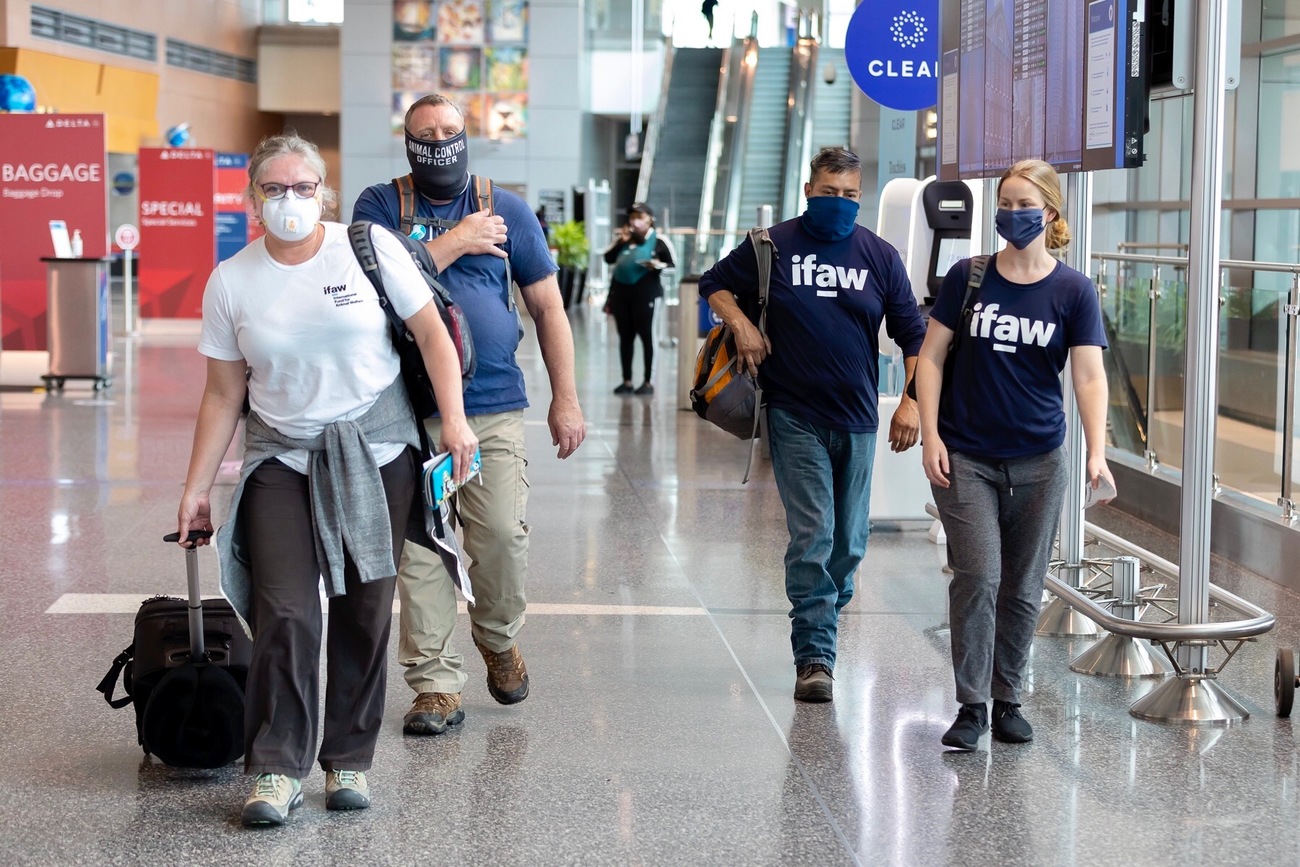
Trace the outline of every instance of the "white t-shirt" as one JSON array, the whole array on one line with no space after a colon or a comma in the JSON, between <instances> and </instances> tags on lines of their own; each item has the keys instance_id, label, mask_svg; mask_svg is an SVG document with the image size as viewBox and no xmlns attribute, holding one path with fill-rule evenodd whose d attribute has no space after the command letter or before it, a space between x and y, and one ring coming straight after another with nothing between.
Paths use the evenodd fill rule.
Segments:
<instances>
[{"instance_id":1,"label":"white t-shirt","mask_svg":"<svg viewBox=\"0 0 1300 867\"><path fill-rule=\"evenodd\" d=\"M212 272L205 290L199 351L213 360L246 361L252 373L248 383L250 406L270 425L290 438L316 437L329 423L361 417L400 373L399 359L391 339L387 317L379 304L377 293L356 259L343 224L324 221L325 237L320 250L308 261L294 266L276 262L266 251L264 239L255 240ZM401 242L381 227L371 233L390 303L403 320L412 316L433 299L430 290ZM395 443L371 443L372 452L381 466L396 458L406 446ZM296 449L278 458L300 472L307 472L308 452Z\"/></svg>"}]
</instances>

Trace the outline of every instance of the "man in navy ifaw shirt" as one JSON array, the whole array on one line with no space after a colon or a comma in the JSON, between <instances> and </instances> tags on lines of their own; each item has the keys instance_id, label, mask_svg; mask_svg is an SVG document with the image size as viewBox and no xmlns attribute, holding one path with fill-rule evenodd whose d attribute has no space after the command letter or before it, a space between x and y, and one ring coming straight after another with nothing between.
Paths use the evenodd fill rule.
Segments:
<instances>
[{"instance_id":1,"label":"man in navy ifaw shirt","mask_svg":"<svg viewBox=\"0 0 1300 867\"><path fill-rule=\"evenodd\" d=\"M890 337L903 349L909 379L926 330L904 266L896 250L866 228L856 225L861 188L861 164L857 156L842 148L824 148L812 161L805 214L769 229L776 251L771 273L766 339L747 318L735 296L754 296L759 278L754 248L748 239L702 276L698 291L735 333L740 363L758 373L768 407L767 420L774 474L786 514L790 539L785 558L787 596L791 602L792 646L797 676L794 697L804 702L832 700L838 615L853 596L855 573L865 553L869 530L870 487L878 421L878 334L883 319ZM888 428L892 450L903 451L916 444L919 425L916 404L905 395Z\"/></svg>"}]
</instances>

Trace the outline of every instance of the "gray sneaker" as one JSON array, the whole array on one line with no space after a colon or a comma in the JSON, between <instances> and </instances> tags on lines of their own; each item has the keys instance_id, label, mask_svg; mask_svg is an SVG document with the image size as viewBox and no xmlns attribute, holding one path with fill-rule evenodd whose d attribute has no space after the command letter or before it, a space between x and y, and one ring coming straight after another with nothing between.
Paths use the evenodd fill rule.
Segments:
<instances>
[{"instance_id":1,"label":"gray sneaker","mask_svg":"<svg viewBox=\"0 0 1300 867\"><path fill-rule=\"evenodd\" d=\"M282 825L291 811L304 803L300 780L281 774L264 773L258 775L251 793L246 801L241 814L241 822L245 827L265 827Z\"/></svg>"},{"instance_id":2,"label":"gray sneaker","mask_svg":"<svg viewBox=\"0 0 1300 867\"><path fill-rule=\"evenodd\" d=\"M833 701L833 675L830 668L820 662L811 664L798 666L794 697L796 701L821 703Z\"/></svg>"},{"instance_id":3,"label":"gray sneaker","mask_svg":"<svg viewBox=\"0 0 1300 867\"><path fill-rule=\"evenodd\" d=\"M364 772L345 770L335 770L327 772L326 787L326 809L331 810L355 810L368 808L371 803L368 786Z\"/></svg>"}]
</instances>

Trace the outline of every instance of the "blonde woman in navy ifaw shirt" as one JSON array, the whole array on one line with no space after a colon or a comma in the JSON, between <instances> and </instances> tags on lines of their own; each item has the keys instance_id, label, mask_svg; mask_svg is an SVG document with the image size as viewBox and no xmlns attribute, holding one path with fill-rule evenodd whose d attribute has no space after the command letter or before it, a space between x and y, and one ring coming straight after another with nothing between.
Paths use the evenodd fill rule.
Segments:
<instances>
[{"instance_id":1,"label":"blonde woman in navy ifaw shirt","mask_svg":"<svg viewBox=\"0 0 1300 867\"><path fill-rule=\"evenodd\" d=\"M991 723L986 703L993 700L991 725L995 739L1018 744L1032 740L1033 729L1020 713L1021 688L1065 490L1068 461L1063 447L1066 423L1060 377L1068 358L1087 448L1088 483L1113 482L1105 457L1107 386L1101 353L1106 344L1096 292L1090 280L1051 255L1069 242L1058 175L1048 163L1026 159L1010 167L999 181L996 226L1008 246L990 259L982 285L972 295L967 312L962 309L971 267L969 260L948 271L932 312L916 370L924 465L948 539L948 558L954 574L949 588L952 650L959 714L941 743L958 750L972 750ZM956 348L947 382L944 362L951 345Z\"/></svg>"}]
</instances>

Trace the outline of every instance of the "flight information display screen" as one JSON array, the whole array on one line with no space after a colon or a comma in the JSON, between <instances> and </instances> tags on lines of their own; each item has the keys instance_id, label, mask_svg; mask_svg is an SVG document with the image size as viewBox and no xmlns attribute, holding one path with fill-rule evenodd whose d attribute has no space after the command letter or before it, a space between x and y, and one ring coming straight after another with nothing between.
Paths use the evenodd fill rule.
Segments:
<instances>
[{"instance_id":1,"label":"flight information display screen","mask_svg":"<svg viewBox=\"0 0 1300 867\"><path fill-rule=\"evenodd\" d=\"M945 180L998 176L1017 159L1043 159L1065 172L1140 166L1144 159L1142 140L1147 111L1144 0L942 0L938 122L939 178Z\"/></svg>"}]
</instances>

